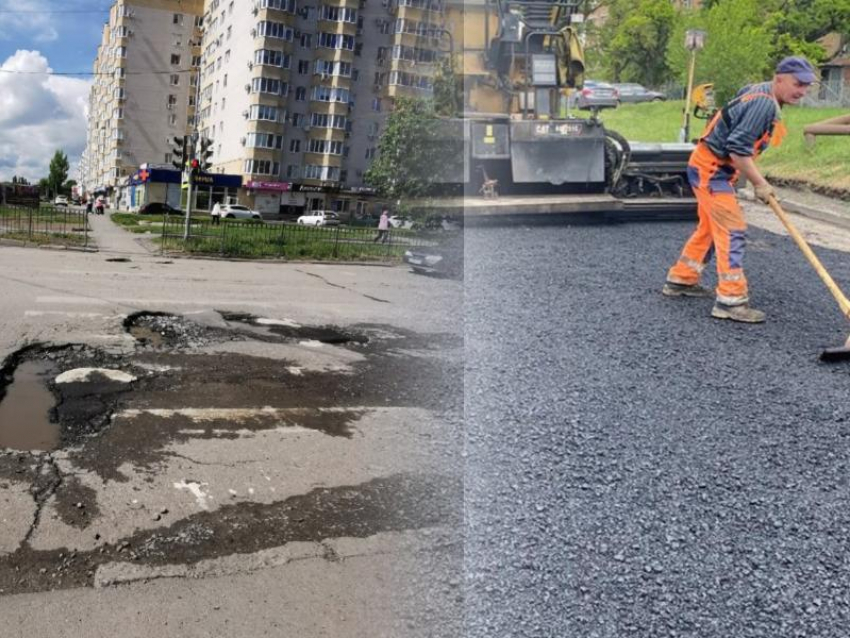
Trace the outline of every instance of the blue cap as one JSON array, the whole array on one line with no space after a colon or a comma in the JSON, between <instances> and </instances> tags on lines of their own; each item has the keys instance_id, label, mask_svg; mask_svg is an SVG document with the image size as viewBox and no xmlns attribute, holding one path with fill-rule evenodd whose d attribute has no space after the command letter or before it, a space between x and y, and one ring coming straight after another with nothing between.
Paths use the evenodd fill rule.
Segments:
<instances>
[{"instance_id":1,"label":"blue cap","mask_svg":"<svg viewBox=\"0 0 850 638\"><path fill-rule=\"evenodd\" d=\"M776 68L776 74L792 74L799 81L806 84L811 84L817 80L817 76L814 67L805 58L796 56L789 56L780 61Z\"/></svg>"}]
</instances>

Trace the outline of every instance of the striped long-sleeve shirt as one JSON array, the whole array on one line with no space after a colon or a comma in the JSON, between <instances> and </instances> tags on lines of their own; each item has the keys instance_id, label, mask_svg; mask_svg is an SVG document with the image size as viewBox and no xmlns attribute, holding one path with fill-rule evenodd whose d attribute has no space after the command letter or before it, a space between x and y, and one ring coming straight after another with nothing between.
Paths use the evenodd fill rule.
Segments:
<instances>
[{"instance_id":1,"label":"striped long-sleeve shirt","mask_svg":"<svg viewBox=\"0 0 850 638\"><path fill-rule=\"evenodd\" d=\"M775 123L782 118L778 102L771 96L771 82L766 82L745 87L725 108L726 117L720 117L711 132L702 139L709 147L714 154L721 158L727 158L733 153L739 156L756 156L765 150L767 143L755 146L766 134L772 134ZM765 94L765 97L745 98L754 94Z\"/></svg>"}]
</instances>

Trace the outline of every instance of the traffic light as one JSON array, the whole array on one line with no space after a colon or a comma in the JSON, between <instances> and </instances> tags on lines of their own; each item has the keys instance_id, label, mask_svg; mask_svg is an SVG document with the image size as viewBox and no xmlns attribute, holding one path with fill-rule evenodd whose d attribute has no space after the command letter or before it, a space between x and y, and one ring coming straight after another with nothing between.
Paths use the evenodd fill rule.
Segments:
<instances>
[{"instance_id":1,"label":"traffic light","mask_svg":"<svg viewBox=\"0 0 850 638\"><path fill-rule=\"evenodd\" d=\"M179 170L183 171L188 160L187 137L179 137L175 136L172 139L174 145L173 150L173 158L172 165Z\"/></svg>"},{"instance_id":2,"label":"traffic light","mask_svg":"<svg viewBox=\"0 0 850 638\"><path fill-rule=\"evenodd\" d=\"M189 163L191 176L196 177L200 171L200 161L196 158L192 158Z\"/></svg>"},{"instance_id":3,"label":"traffic light","mask_svg":"<svg viewBox=\"0 0 850 638\"><path fill-rule=\"evenodd\" d=\"M197 151L197 157L199 161L199 167L201 172L208 172L212 165L210 161L210 158L213 154L212 144L213 146L213 140L208 138L201 138L199 141Z\"/></svg>"}]
</instances>

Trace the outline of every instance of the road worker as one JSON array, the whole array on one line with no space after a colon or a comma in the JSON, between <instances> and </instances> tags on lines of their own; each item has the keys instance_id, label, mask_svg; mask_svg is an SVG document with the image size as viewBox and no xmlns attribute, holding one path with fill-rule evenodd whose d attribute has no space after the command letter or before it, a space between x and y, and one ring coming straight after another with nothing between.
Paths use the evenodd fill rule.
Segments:
<instances>
[{"instance_id":1,"label":"road worker","mask_svg":"<svg viewBox=\"0 0 850 638\"><path fill-rule=\"evenodd\" d=\"M698 226L685 245L677 262L668 272L662 294L673 297L709 297L712 292L699 285L700 275L714 253L716 260L718 282L712 317L748 323L759 323L765 321L765 313L750 306L747 282L743 268L747 224L736 197L735 183L741 173L752 184L756 197L766 203L775 192L756 166L755 160L769 145L778 146L786 132L781 119L781 106L800 102L816 78L814 68L805 58L792 56L784 59L777 65L772 81L752 85L744 88L711 119L689 160L688 177L698 202Z\"/></svg>"}]
</instances>

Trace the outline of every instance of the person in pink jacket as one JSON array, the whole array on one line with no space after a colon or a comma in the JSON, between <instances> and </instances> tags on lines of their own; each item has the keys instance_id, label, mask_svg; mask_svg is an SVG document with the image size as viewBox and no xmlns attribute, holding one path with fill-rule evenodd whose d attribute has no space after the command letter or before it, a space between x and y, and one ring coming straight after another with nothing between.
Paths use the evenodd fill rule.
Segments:
<instances>
[{"instance_id":1,"label":"person in pink jacket","mask_svg":"<svg viewBox=\"0 0 850 638\"><path fill-rule=\"evenodd\" d=\"M384 207L381 214L378 225L378 233L373 242L381 241L381 243L386 243L388 239L389 219L389 212L386 206Z\"/></svg>"}]
</instances>

